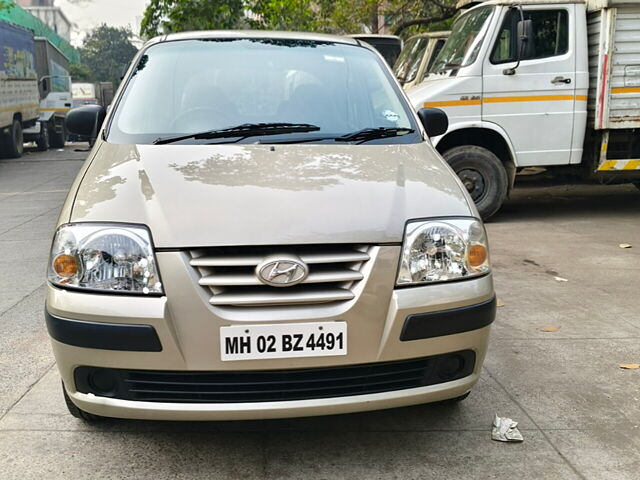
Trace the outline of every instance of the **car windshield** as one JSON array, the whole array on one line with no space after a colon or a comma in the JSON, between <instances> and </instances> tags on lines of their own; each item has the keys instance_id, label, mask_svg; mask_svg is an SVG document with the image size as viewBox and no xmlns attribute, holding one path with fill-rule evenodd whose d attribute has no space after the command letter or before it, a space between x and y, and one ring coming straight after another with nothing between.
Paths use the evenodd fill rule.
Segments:
<instances>
[{"instance_id":1,"label":"car windshield","mask_svg":"<svg viewBox=\"0 0 640 480\"><path fill-rule=\"evenodd\" d=\"M324 141L368 129L380 129L399 132L394 135L373 135L375 143L415 143L421 140L410 109L378 56L364 47L323 41L247 38L226 38L172 41L151 46L141 56L118 104L108 131L107 140L113 143L151 144L159 140L215 130L228 129L229 134L203 135L183 139L179 143L268 143Z\"/></svg>"},{"instance_id":2,"label":"car windshield","mask_svg":"<svg viewBox=\"0 0 640 480\"><path fill-rule=\"evenodd\" d=\"M431 73L437 73L448 70L455 69L469 65L475 61L479 52L494 7L481 7L464 14L458 18L454 24L451 34L434 63L429 71Z\"/></svg>"},{"instance_id":3,"label":"car windshield","mask_svg":"<svg viewBox=\"0 0 640 480\"><path fill-rule=\"evenodd\" d=\"M429 39L425 37L420 37L409 40L406 44L394 66L394 73L398 79L402 84L413 81L416 77L420 64L428 45Z\"/></svg>"}]
</instances>

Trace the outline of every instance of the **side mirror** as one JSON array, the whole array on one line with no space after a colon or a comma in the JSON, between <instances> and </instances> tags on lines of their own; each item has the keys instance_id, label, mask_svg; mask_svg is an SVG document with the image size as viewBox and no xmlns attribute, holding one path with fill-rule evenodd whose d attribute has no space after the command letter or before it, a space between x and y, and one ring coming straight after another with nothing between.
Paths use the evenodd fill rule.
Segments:
<instances>
[{"instance_id":1,"label":"side mirror","mask_svg":"<svg viewBox=\"0 0 640 480\"><path fill-rule=\"evenodd\" d=\"M106 110L103 106L97 105L88 105L76 108L68 112L66 118L66 126L68 131L73 134L83 137L96 138L101 127L106 115Z\"/></svg>"},{"instance_id":2,"label":"side mirror","mask_svg":"<svg viewBox=\"0 0 640 480\"><path fill-rule=\"evenodd\" d=\"M48 91L48 80L49 79L45 78L43 79L42 80L42 88L44 92Z\"/></svg>"},{"instance_id":3,"label":"side mirror","mask_svg":"<svg viewBox=\"0 0 640 480\"><path fill-rule=\"evenodd\" d=\"M448 118L445 112L437 108L421 108L417 113L423 125L428 136L431 137L442 135L448 130Z\"/></svg>"},{"instance_id":4,"label":"side mirror","mask_svg":"<svg viewBox=\"0 0 640 480\"><path fill-rule=\"evenodd\" d=\"M521 20L517 22L517 44L518 60L524 60L534 56L533 29L533 21L529 19L527 20Z\"/></svg>"}]
</instances>

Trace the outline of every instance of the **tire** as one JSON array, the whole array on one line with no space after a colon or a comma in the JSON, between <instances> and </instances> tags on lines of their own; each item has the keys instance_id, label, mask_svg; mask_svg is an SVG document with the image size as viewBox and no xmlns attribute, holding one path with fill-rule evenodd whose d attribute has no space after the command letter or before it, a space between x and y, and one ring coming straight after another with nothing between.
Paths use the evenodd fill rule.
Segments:
<instances>
[{"instance_id":1,"label":"tire","mask_svg":"<svg viewBox=\"0 0 640 480\"><path fill-rule=\"evenodd\" d=\"M468 392L460 396L445 400L433 403L436 405L454 405L459 403L465 400L470 394L470 392Z\"/></svg>"},{"instance_id":2,"label":"tire","mask_svg":"<svg viewBox=\"0 0 640 480\"><path fill-rule=\"evenodd\" d=\"M79 408L72 402L67 393L63 383L62 384L62 389L64 397L65 402L69 412L73 417L78 418L86 422L95 422L103 420L105 418L84 411Z\"/></svg>"},{"instance_id":3,"label":"tire","mask_svg":"<svg viewBox=\"0 0 640 480\"><path fill-rule=\"evenodd\" d=\"M8 158L18 158L22 156L24 147L24 140L22 126L21 122L17 119L14 119L12 123L8 128L8 132L2 137L2 148L4 156Z\"/></svg>"},{"instance_id":4,"label":"tire","mask_svg":"<svg viewBox=\"0 0 640 480\"><path fill-rule=\"evenodd\" d=\"M51 126L49 134L50 142L51 147L56 148L64 148L67 138L66 125L64 121L62 123L62 132L56 132L55 126Z\"/></svg>"},{"instance_id":5,"label":"tire","mask_svg":"<svg viewBox=\"0 0 640 480\"><path fill-rule=\"evenodd\" d=\"M41 129L40 134L36 140L37 150L40 151L44 151L48 150L50 146L49 137L49 130L45 124L41 124Z\"/></svg>"},{"instance_id":6,"label":"tire","mask_svg":"<svg viewBox=\"0 0 640 480\"><path fill-rule=\"evenodd\" d=\"M498 211L505 199L508 191L508 176L503 164L495 154L486 148L470 145L452 148L444 153L443 157L460 178L475 203L482 218L486 220Z\"/></svg>"}]
</instances>

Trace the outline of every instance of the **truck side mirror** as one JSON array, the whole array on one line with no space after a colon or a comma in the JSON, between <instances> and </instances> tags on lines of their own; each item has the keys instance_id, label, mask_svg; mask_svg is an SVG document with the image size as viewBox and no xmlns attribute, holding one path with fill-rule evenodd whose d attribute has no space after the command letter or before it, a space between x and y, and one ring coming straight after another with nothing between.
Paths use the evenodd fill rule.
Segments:
<instances>
[{"instance_id":1,"label":"truck side mirror","mask_svg":"<svg viewBox=\"0 0 640 480\"><path fill-rule=\"evenodd\" d=\"M428 136L433 137L446 133L448 126L448 118L445 112L436 108L421 108L417 113L423 125Z\"/></svg>"},{"instance_id":2,"label":"truck side mirror","mask_svg":"<svg viewBox=\"0 0 640 480\"><path fill-rule=\"evenodd\" d=\"M41 80L42 84L42 90L45 92L49 91L48 90L48 80L49 79L45 78Z\"/></svg>"},{"instance_id":3,"label":"truck side mirror","mask_svg":"<svg viewBox=\"0 0 640 480\"><path fill-rule=\"evenodd\" d=\"M534 56L533 29L533 25L532 20L528 19L529 20L520 20L517 24L517 44L518 60L524 60Z\"/></svg>"},{"instance_id":4,"label":"truck side mirror","mask_svg":"<svg viewBox=\"0 0 640 480\"><path fill-rule=\"evenodd\" d=\"M101 127L106 115L106 110L103 106L97 105L87 105L70 110L67 114L66 119L66 127L70 133L83 137L96 138Z\"/></svg>"}]
</instances>

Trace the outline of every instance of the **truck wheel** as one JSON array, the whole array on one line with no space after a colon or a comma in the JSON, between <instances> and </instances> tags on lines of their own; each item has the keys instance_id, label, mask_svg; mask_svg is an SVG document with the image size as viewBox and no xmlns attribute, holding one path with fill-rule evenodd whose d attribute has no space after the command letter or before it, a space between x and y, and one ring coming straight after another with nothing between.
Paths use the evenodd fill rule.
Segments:
<instances>
[{"instance_id":1,"label":"truck wheel","mask_svg":"<svg viewBox=\"0 0 640 480\"><path fill-rule=\"evenodd\" d=\"M42 124L40 133L36 141L38 151L44 151L48 150L50 146L49 137L49 130L45 124Z\"/></svg>"},{"instance_id":2,"label":"truck wheel","mask_svg":"<svg viewBox=\"0 0 640 480\"><path fill-rule=\"evenodd\" d=\"M459 177L475 203L482 218L486 220L498 211L507 195L508 187L508 175L502 163L495 154L486 148L470 145L452 148L444 153L443 157L449 164Z\"/></svg>"},{"instance_id":3,"label":"truck wheel","mask_svg":"<svg viewBox=\"0 0 640 480\"><path fill-rule=\"evenodd\" d=\"M82 419L86 422L94 422L102 420L104 418L84 411L80 409L72 402L67 393L65 389L64 384L62 384L62 389L66 405L70 414L76 418Z\"/></svg>"},{"instance_id":4,"label":"truck wheel","mask_svg":"<svg viewBox=\"0 0 640 480\"><path fill-rule=\"evenodd\" d=\"M64 148L66 142L67 136L66 125L64 121L62 123L62 129L60 133L56 131L55 127L52 127L49 133L50 141L50 145L54 148Z\"/></svg>"},{"instance_id":5,"label":"truck wheel","mask_svg":"<svg viewBox=\"0 0 640 480\"><path fill-rule=\"evenodd\" d=\"M6 157L11 158L17 158L21 157L23 153L24 143L22 124L18 119L14 119L12 124L8 127L8 131L2 140L3 152Z\"/></svg>"}]
</instances>

